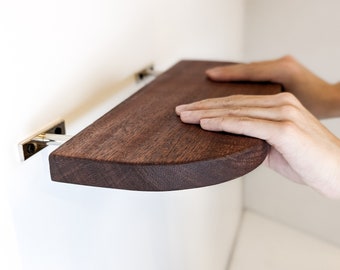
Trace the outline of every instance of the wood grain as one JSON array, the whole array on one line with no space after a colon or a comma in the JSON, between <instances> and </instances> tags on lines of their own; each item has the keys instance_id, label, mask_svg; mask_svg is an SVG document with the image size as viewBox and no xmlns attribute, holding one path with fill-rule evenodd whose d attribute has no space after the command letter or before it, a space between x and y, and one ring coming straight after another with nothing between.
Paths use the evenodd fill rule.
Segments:
<instances>
[{"instance_id":1,"label":"wood grain","mask_svg":"<svg viewBox=\"0 0 340 270\"><path fill-rule=\"evenodd\" d=\"M277 84L244 82L230 83L213 82L205 76L205 70L209 68L233 63L206 61L194 61L184 60L179 62L136 93L76 135L70 140L51 153L49 158L51 177L53 181L77 184L121 189L147 191L164 191L197 188L216 184L237 178L253 170L262 163L267 154L269 147L267 143L259 139L223 133L204 131L197 125L190 125L182 123L174 110L177 105L213 97L220 97L235 94L274 94L281 91L281 86Z\"/></svg>"}]
</instances>

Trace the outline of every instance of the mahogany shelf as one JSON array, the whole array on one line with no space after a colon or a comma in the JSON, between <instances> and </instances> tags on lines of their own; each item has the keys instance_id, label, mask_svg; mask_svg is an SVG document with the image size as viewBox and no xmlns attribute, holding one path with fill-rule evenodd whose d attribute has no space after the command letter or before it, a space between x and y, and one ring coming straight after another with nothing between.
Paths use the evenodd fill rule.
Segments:
<instances>
[{"instance_id":1,"label":"mahogany shelf","mask_svg":"<svg viewBox=\"0 0 340 270\"><path fill-rule=\"evenodd\" d=\"M206 77L205 70L209 68L233 63L212 61L184 60L179 62L113 109L94 122L51 153L49 159L51 177L53 181L76 184L120 189L146 191L164 191L188 189L213 185L234 179L246 174L260 165L266 157L269 147L267 143L259 139L219 132L204 131L197 125L183 124L175 113L175 106L207 98L225 96L235 94L275 94L281 91L281 85L269 83L236 82L238 83L213 82Z\"/></svg>"}]
</instances>

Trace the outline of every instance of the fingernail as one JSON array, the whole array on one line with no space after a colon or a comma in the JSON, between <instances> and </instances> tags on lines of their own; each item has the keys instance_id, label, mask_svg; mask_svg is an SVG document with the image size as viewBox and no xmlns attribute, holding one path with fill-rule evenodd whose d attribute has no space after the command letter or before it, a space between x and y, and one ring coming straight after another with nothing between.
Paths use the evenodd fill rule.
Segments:
<instances>
[{"instance_id":1,"label":"fingernail","mask_svg":"<svg viewBox=\"0 0 340 270\"><path fill-rule=\"evenodd\" d=\"M181 118L185 119L191 115L191 111L181 111L180 114Z\"/></svg>"},{"instance_id":2,"label":"fingernail","mask_svg":"<svg viewBox=\"0 0 340 270\"><path fill-rule=\"evenodd\" d=\"M215 70L213 69L208 69L207 71L206 69L206 74L209 76L215 73Z\"/></svg>"},{"instance_id":3,"label":"fingernail","mask_svg":"<svg viewBox=\"0 0 340 270\"><path fill-rule=\"evenodd\" d=\"M180 115L181 112L184 111L186 105L178 105L180 106L176 106L175 110L177 115Z\"/></svg>"},{"instance_id":4,"label":"fingernail","mask_svg":"<svg viewBox=\"0 0 340 270\"><path fill-rule=\"evenodd\" d=\"M221 69L217 67L218 68L213 68L206 70L206 74L210 77L218 76L221 72Z\"/></svg>"}]
</instances>

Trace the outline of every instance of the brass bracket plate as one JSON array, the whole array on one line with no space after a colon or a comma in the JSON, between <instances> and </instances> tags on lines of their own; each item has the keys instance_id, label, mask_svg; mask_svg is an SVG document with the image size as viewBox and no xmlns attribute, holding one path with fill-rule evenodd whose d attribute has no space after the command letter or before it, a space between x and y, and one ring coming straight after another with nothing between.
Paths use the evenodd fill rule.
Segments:
<instances>
[{"instance_id":1,"label":"brass bracket plate","mask_svg":"<svg viewBox=\"0 0 340 270\"><path fill-rule=\"evenodd\" d=\"M135 80L137 83L144 80L145 78L150 76L155 77L156 77L162 73L160 72L155 70L153 64L151 64L145 67L145 68L141 70L136 73L135 74Z\"/></svg>"},{"instance_id":2,"label":"brass bracket plate","mask_svg":"<svg viewBox=\"0 0 340 270\"><path fill-rule=\"evenodd\" d=\"M48 139L48 135L52 135L59 136L60 140L58 141L65 141L69 139L69 136L65 136L66 132L65 124L64 120L58 120L40 131L31 136L25 140L19 143L19 149L20 159L23 161L29 158L37 153L52 143L50 142L55 140Z\"/></svg>"}]
</instances>

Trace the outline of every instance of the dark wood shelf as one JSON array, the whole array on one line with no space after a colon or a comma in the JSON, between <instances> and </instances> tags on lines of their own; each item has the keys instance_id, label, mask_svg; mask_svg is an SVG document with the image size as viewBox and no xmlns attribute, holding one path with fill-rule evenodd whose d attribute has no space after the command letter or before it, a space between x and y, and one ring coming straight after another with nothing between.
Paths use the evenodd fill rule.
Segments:
<instances>
[{"instance_id":1,"label":"dark wood shelf","mask_svg":"<svg viewBox=\"0 0 340 270\"><path fill-rule=\"evenodd\" d=\"M164 191L197 188L216 184L237 178L253 170L262 163L267 154L269 147L267 143L259 139L223 133L203 131L198 125L183 124L175 113L175 106L207 98L225 96L235 94L274 94L281 91L281 85L269 83L253 83L247 82L229 83L213 82L204 75L207 68L233 63L205 61L180 61L132 96L110 111L51 153L49 158L51 177L53 181L77 184L121 189L147 191Z\"/></svg>"}]
</instances>

